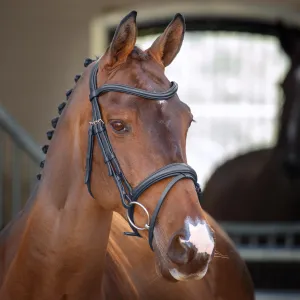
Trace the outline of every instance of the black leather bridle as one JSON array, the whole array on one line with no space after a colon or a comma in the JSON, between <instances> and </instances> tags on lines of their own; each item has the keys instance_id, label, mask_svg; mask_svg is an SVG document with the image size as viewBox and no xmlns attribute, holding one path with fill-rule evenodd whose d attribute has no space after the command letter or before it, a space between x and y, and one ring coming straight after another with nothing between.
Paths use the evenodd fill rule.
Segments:
<instances>
[{"instance_id":1,"label":"black leather bridle","mask_svg":"<svg viewBox=\"0 0 300 300\"><path fill-rule=\"evenodd\" d=\"M105 125L103 121L98 101L98 98L105 93L110 92L120 92L129 94L152 100L169 100L177 91L178 85L172 81L170 89L165 92L159 93L150 92L124 85L118 84L105 84L101 87L97 89L97 80L98 64L96 63L92 69L89 82L90 88L90 99L92 106L93 120L90 124L88 132L88 149L86 159L86 166L85 183L92 197L90 178L92 169L92 158L94 142L94 135L96 137L104 158L104 161L107 166L109 176L113 177L119 191L122 203L127 212L127 218L133 232L125 232L124 234L130 236L136 236L141 237L138 231L147 229L150 232L148 237L150 247L153 251L152 241L155 224L160 209L168 193L175 184L180 180L184 178L190 179L194 182L199 201L201 196L201 190L197 180L197 174L189 165L182 163L174 163L165 166L153 173L145 179L136 187L132 188L121 169L118 161L115 155L108 137ZM169 177L173 177L166 187L162 194L150 219L148 211L142 204L138 202L138 198L143 192L154 184ZM144 228L137 227L134 222L134 205L138 205L143 208L148 218L148 222Z\"/></svg>"}]
</instances>

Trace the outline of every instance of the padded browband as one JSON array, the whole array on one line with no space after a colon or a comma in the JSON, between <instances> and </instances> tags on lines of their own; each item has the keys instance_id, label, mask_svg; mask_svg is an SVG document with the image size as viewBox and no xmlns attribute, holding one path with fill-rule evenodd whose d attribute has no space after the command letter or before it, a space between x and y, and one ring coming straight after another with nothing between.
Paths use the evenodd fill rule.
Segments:
<instances>
[{"instance_id":1,"label":"padded browband","mask_svg":"<svg viewBox=\"0 0 300 300\"><path fill-rule=\"evenodd\" d=\"M167 100L171 98L177 91L178 90L178 86L176 82L171 82L171 86L167 91L158 93L146 91L141 89L131 87L126 85L118 84L105 84L101 87L90 92L90 99L91 100L96 97L98 97L108 92L119 92L133 95L147 99L152 100Z\"/></svg>"}]
</instances>

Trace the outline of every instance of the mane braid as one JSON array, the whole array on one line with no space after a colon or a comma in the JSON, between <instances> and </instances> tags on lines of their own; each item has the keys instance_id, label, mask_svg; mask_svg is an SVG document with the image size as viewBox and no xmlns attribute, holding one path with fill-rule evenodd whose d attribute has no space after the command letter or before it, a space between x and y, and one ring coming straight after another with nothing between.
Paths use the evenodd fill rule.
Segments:
<instances>
[{"instance_id":1,"label":"mane braid","mask_svg":"<svg viewBox=\"0 0 300 300\"><path fill-rule=\"evenodd\" d=\"M50 130L46 133L48 141L49 140L51 140L55 131L55 129L59 120L59 117L62 113L66 105L66 102L62 102L58 107L58 112L59 116L51 120L52 128L53 126L54 130ZM96 57L96 59L94 60L90 58L85 59L84 63L84 67L86 67L99 58L100 57ZM74 88L73 86L73 88L67 91L66 94L66 100L68 101L71 95ZM42 147L42 150L44 154L47 154L49 146L47 144ZM79 80L81 76L82 75L77 74L74 78L75 84L76 85ZM45 160L43 160L42 162L41 160L40 167L41 169L44 168L45 164ZM42 175L40 172L37 176L37 179L40 180Z\"/></svg>"}]
</instances>

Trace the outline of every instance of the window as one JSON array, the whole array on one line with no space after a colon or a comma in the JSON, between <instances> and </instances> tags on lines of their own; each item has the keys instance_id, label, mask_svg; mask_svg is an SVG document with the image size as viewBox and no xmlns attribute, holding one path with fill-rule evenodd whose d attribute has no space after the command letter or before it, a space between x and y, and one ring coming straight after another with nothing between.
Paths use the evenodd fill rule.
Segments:
<instances>
[{"instance_id":1,"label":"window","mask_svg":"<svg viewBox=\"0 0 300 300\"><path fill-rule=\"evenodd\" d=\"M241 153L265 146L272 146L276 140L277 114L280 110L282 96L281 93L280 84L287 70L289 62L282 50L276 37L256 34L231 32L194 31L186 33L182 49L174 61L166 70L168 78L175 81L179 84L178 94L181 100L185 102L191 107L196 122L191 125L187 141L187 149L188 163L198 172L199 182L203 185L217 166L225 160ZM138 38L137 43L142 49L147 49L158 35L147 35Z\"/></svg>"}]
</instances>

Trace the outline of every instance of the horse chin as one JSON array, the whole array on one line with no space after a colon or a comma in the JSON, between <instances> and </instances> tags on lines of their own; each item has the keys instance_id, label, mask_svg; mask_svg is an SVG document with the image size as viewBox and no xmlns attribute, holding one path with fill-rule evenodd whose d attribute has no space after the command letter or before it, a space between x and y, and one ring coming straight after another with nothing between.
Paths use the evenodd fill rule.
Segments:
<instances>
[{"instance_id":1,"label":"horse chin","mask_svg":"<svg viewBox=\"0 0 300 300\"><path fill-rule=\"evenodd\" d=\"M206 274L209 266L209 262L206 267L200 271L196 273L189 273L187 274L185 270L179 266L177 266L170 262L168 258L166 258L166 255L163 255L162 251L157 248L155 244L154 249L154 251L156 260L155 264L156 270L157 275L171 282L185 281L196 280L201 280Z\"/></svg>"},{"instance_id":2,"label":"horse chin","mask_svg":"<svg viewBox=\"0 0 300 300\"><path fill-rule=\"evenodd\" d=\"M208 265L207 264L206 268L199 272L191 274L187 274L184 272L179 269L181 268L172 267L163 265L160 263L156 263L156 270L158 275L161 276L167 280L173 282L183 281L200 280L204 278L207 273L208 269Z\"/></svg>"},{"instance_id":3,"label":"horse chin","mask_svg":"<svg viewBox=\"0 0 300 300\"><path fill-rule=\"evenodd\" d=\"M201 280L206 274L208 269L208 265L205 269L200 272L193 274L188 274L188 275L181 272L175 268L169 270L170 274L173 278L174 280L179 281L197 280Z\"/></svg>"},{"instance_id":4,"label":"horse chin","mask_svg":"<svg viewBox=\"0 0 300 300\"><path fill-rule=\"evenodd\" d=\"M156 270L158 275L163 277L165 279L171 282L177 282L178 280L173 277L169 269L165 267L163 267L159 264L156 264Z\"/></svg>"},{"instance_id":5,"label":"horse chin","mask_svg":"<svg viewBox=\"0 0 300 300\"><path fill-rule=\"evenodd\" d=\"M167 280L173 282L177 282L177 280L171 275L169 265L168 259L165 258L167 257L163 255L161 250L157 247L156 243L154 243L155 262L155 266L156 272L159 277L162 277Z\"/></svg>"},{"instance_id":6,"label":"horse chin","mask_svg":"<svg viewBox=\"0 0 300 300\"><path fill-rule=\"evenodd\" d=\"M197 272L193 273L190 273L191 270L189 270L188 266L178 266L174 264L168 259L166 255L163 255L163 253L160 249L155 246L154 245L154 250L156 262L155 263L156 271L157 275L164 278L169 281L173 282L184 281L189 281L200 280L204 278L207 273L211 260L211 258L208 262L206 266Z\"/></svg>"}]
</instances>

